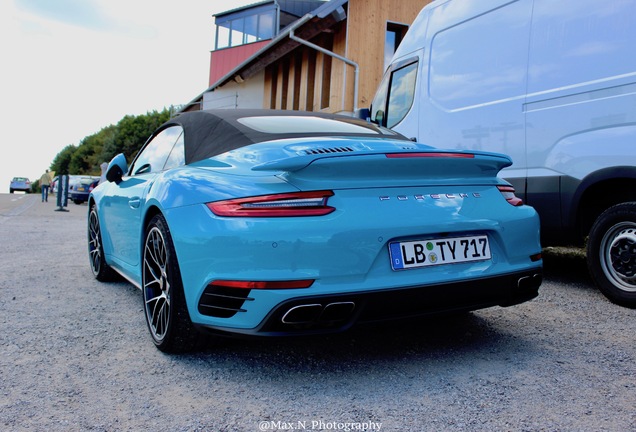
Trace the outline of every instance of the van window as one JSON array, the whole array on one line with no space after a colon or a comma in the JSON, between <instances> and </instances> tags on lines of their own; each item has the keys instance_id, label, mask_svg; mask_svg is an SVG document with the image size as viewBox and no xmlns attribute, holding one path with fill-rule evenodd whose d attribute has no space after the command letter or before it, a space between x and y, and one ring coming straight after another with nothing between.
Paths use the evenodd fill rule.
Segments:
<instances>
[{"instance_id":1,"label":"van window","mask_svg":"<svg viewBox=\"0 0 636 432\"><path fill-rule=\"evenodd\" d=\"M370 110L371 111L370 116L371 120L381 126L386 126L386 120L385 116L386 110L386 104L388 93L388 87L390 80L391 76L391 72L387 71L377 89L376 94L372 102Z\"/></svg>"},{"instance_id":2,"label":"van window","mask_svg":"<svg viewBox=\"0 0 636 432\"><path fill-rule=\"evenodd\" d=\"M525 92L530 17L527 11L527 2L516 2L480 15L458 25L443 29L434 36L431 44L429 85L431 98L441 107L452 110L501 101L516 97L521 97ZM447 20L446 15L440 15L434 19ZM432 20L431 26L438 24Z\"/></svg>"},{"instance_id":3,"label":"van window","mask_svg":"<svg viewBox=\"0 0 636 432\"><path fill-rule=\"evenodd\" d=\"M413 104L414 99L418 62L415 61L388 71L385 75L379 87L371 106L371 119L380 125L391 128L403 120Z\"/></svg>"},{"instance_id":4,"label":"van window","mask_svg":"<svg viewBox=\"0 0 636 432\"><path fill-rule=\"evenodd\" d=\"M387 127L391 128L401 121L406 115L410 109L414 99L417 68L417 63L413 63L393 72L389 94L387 118Z\"/></svg>"}]
</instances>

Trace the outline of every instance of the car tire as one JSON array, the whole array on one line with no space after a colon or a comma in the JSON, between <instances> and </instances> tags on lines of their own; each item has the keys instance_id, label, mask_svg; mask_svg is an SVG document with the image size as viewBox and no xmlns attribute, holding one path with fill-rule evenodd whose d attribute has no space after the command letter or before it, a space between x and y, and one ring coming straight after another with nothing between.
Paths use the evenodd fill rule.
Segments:
<instances>
[{"instance_id":1,"label":"car tire","mask_svg":"<svg viewBox=\"0 0 636 432\"><path fill-rule=\"evenodd\" d=\"M10 189L10 194L13 194L14 192L14 190L12 189Z\"/></svg>"},{"instance_id":2,"label":"car tire","mask_svg":"<svg viewBox=\"0 0 636 432\"><path fill-rule=\"evenodd\" d=\"M636 201L612 206L600 215L593 225L589 235L587 250L588 267L592 277L601 292L611 301L619 305L631 308L636 308Z\"/></svg>"},{"instance_id":3,"label":"car tire","mask_svg":"<svg viewBox=\"0 0 636 432\"><path fill-rule=\"evenodd\" d=\"M102 239L99 220L95 205L90 208L88 224L88 252L91 269L95 278L100 281L105 282L114 280L116 275L115 271L106 263L103 250Z\"/></svg>"},{"instance_id":4,"label":"car tire","mask_svg":"<svg viewBox=\"0 0 636 432\"><path fill-rule=\"evenodd\" d=\"M142 291L146 321L153 341L158 349L167 353L174 353L192 351L200 343L201 337L197 330L192 323L187 309L180 271L169 228L164 217L160 214L153 217L147 227L143 250L142 275Z\"/></svg>"}]
</instances>

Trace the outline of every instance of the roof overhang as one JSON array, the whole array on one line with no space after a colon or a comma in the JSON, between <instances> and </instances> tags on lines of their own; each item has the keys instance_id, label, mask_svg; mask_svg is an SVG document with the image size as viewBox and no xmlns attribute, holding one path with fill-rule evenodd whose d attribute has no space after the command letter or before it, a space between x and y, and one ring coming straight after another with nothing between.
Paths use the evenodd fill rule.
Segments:
<instances>
[{"instance_id":1,"label":"roof overhang","mask_svg":"<svg viewBox=\"0 0 636 432\"><path fill-rule=\"evenodd\" d=\"M269 43L250 57L230 71L184 107L181 111L185 111L195 105L202 103L203 95L227 84L232 81L240 83L258 73L299 46L299 42L290 39L290 33L294 32L295 36L305 40L310 40L323 32L327 32L346 17L342 11L342 7L349 0L332 0L325 3L310 13L305 15L291 25L286 28Z\"/></svg>"}]
</instances>

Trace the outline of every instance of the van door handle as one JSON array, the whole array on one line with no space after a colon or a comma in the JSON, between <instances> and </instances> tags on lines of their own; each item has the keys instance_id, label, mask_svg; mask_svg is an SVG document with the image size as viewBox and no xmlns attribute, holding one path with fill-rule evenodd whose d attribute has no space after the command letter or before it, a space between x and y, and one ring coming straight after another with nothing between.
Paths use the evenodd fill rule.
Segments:
<instances>
[{"instance_id":1,"label":"van door handle","mask_svg":"<svg viewBox=\"0 0 636 432\"><path fill-rule=\"evenodd\" d=\"M136 209L140 207L140 202L141 202L139 198L135 198L128 201L129 205L129 206L134 209Z\"/></svg>"}]
</instances>

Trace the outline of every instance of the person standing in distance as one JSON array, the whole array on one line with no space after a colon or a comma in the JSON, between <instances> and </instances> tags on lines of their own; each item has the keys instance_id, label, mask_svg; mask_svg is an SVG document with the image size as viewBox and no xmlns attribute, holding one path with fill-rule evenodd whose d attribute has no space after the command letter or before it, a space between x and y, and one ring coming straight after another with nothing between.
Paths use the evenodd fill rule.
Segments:
<instances>
[{"instance_id":1,"label":"person standing in distance","mask_svg":"<svg viewBox=\"0 0 636 432\"><path fill-rule=\"evenodd\" d=\"M42 202L48 202L48 195L51 179L50 180L49 170L47 169L45 173L41 176L40 181L40 185L42 193Z\"/></svg>"}]
</instances>

